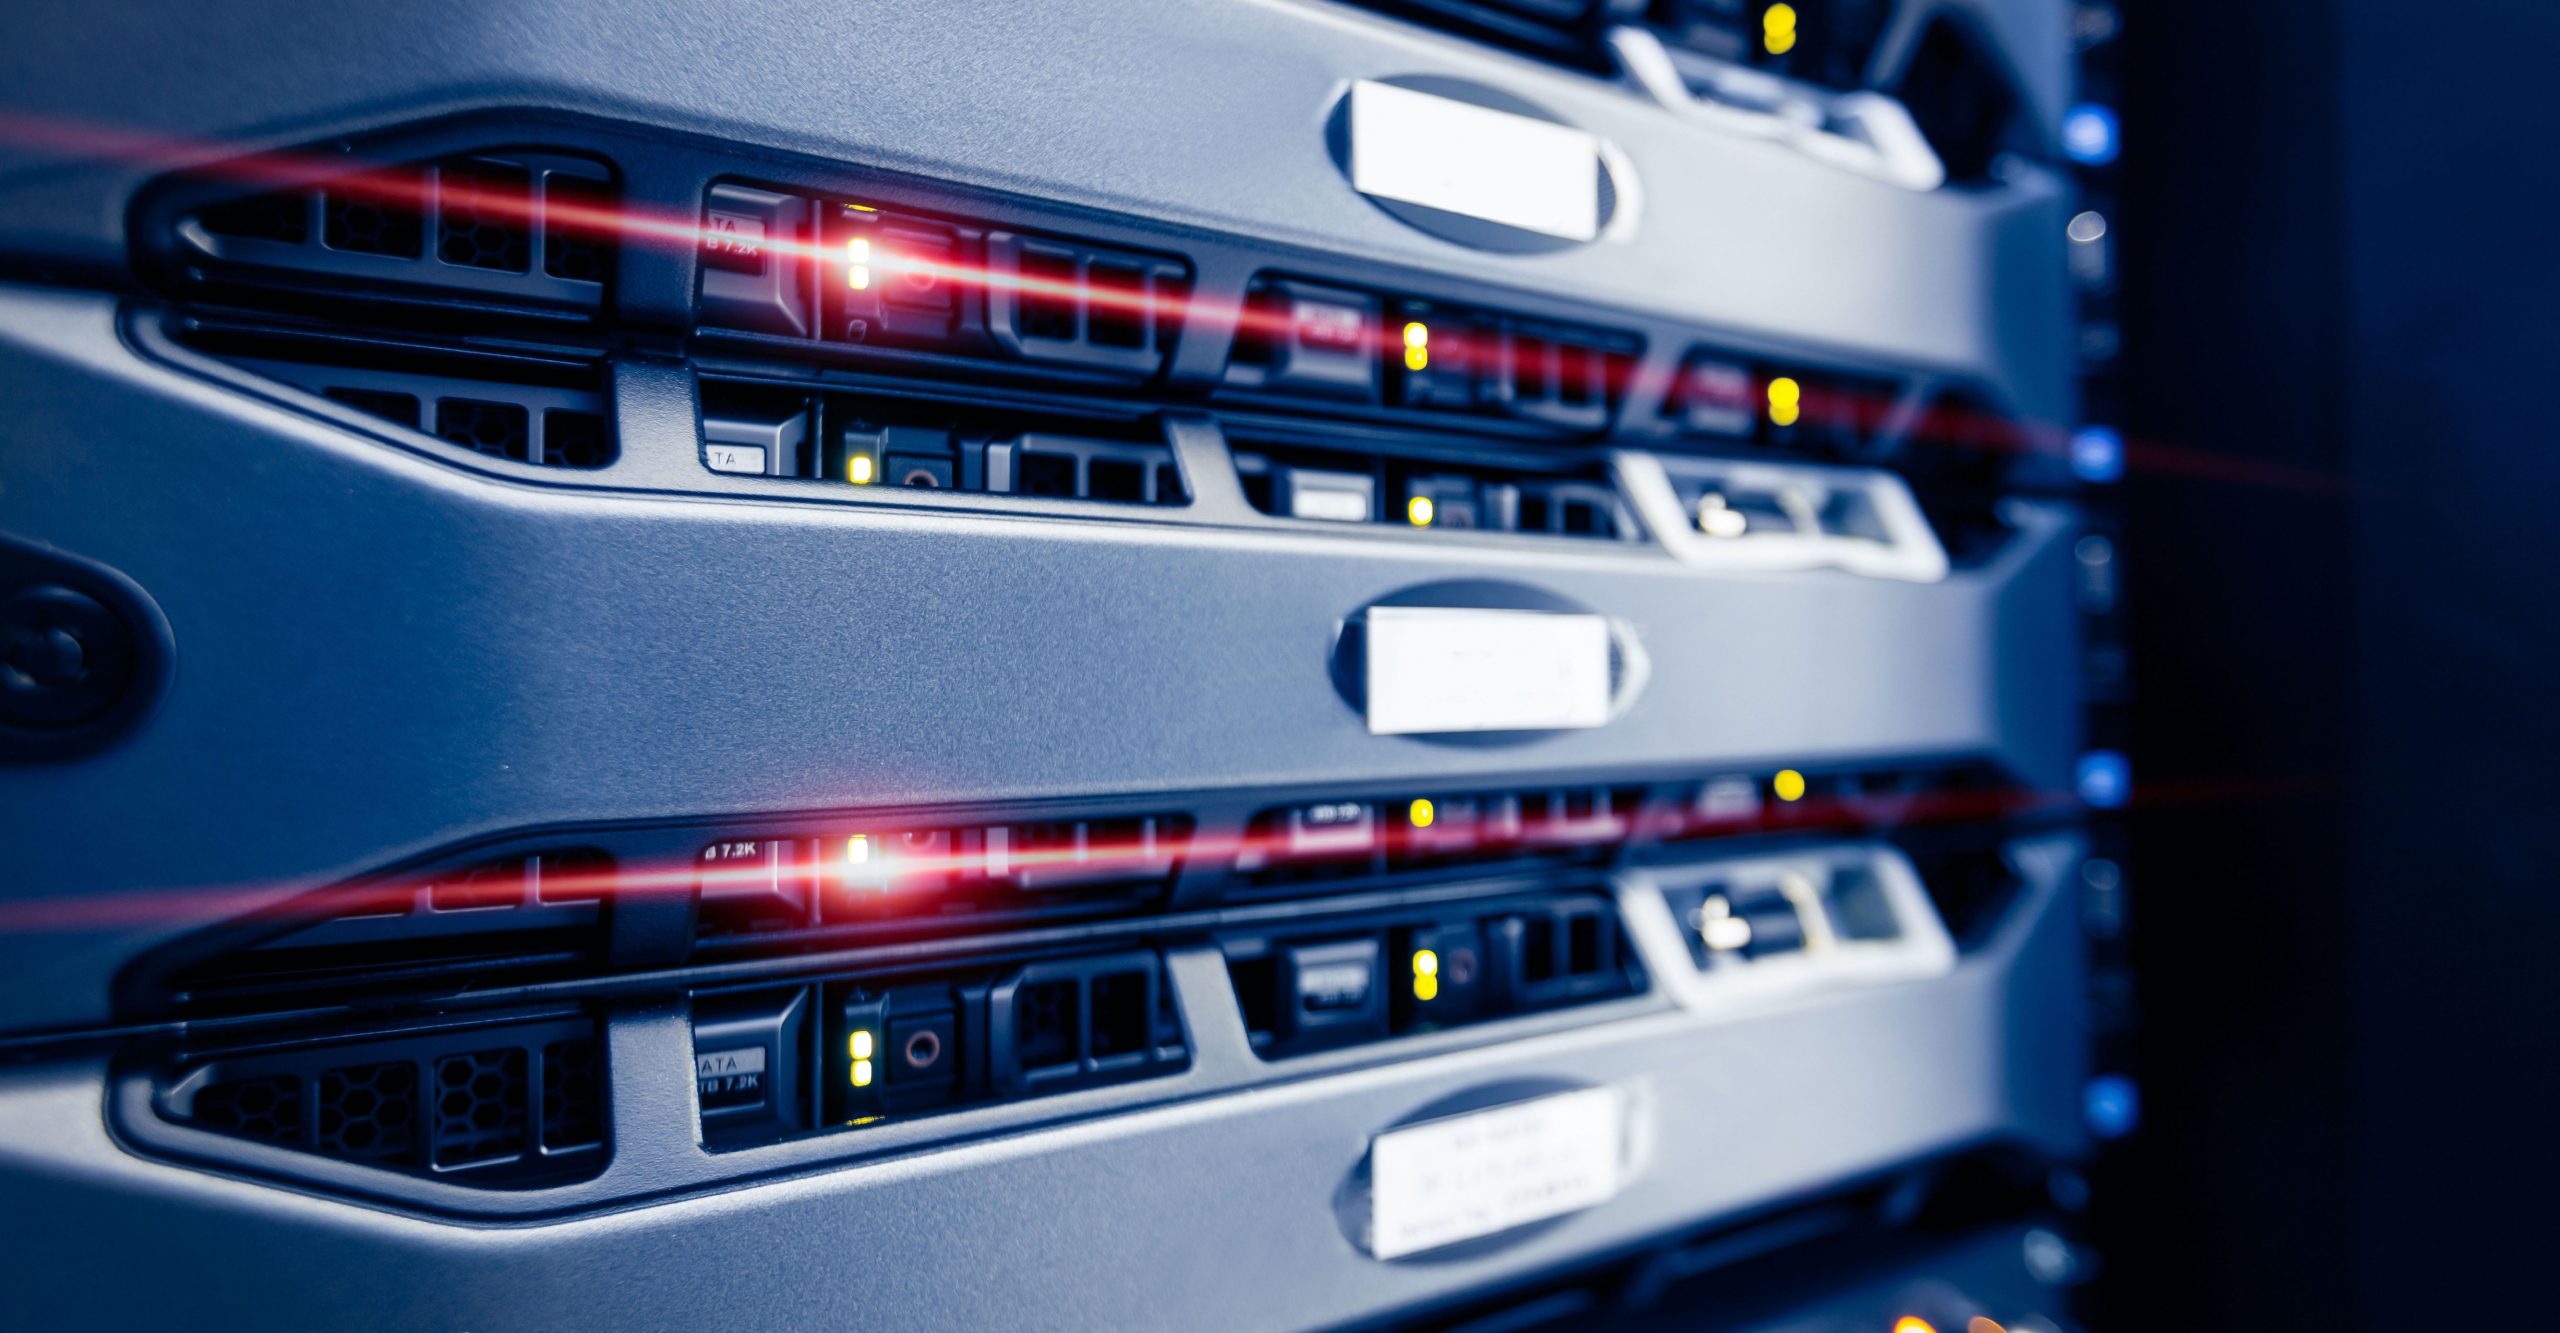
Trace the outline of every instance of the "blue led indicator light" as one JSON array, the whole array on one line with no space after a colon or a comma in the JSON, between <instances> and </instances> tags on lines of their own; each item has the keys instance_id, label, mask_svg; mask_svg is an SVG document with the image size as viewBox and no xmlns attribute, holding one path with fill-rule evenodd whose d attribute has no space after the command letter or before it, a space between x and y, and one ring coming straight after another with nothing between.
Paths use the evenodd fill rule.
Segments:
<instances>
[{"instance_id":1,"label":"blue led indicator light","mask_svg":"<svg viewBox=\"0 0 2560 1333\"><path fill-rule=\"evenodd\" d=\"M2124 470L2124 445L2120 432L2105 426L2086 426L2074 432L2069 441L2070 464L2074 473L2081 481L2092 483L2110 483L2120 480Z\"/></svg>"},{"instance_id":2,"label":"blue led indicator light","mask_svg":"<svg viewBox=\"0 0 2560 1333\"><path fill-rule=\"evenodd\" d=\"M2084 1119L2091 1133L2100 1139L2111 1140L2122 1138L2137 1127L2140 1117L2139 1091L2131 1079L2118 1074L2104 1074L2091 1079L2084 1089Z\"/></svg>"},{"instance_id":3,"label":"blue led indicator light","mask_svg":"<svg viewBox=\"0 0 2560 1333\"><path fill-rule=\"evenodd\" d=\"M2083 755L2078 762L2076 787L2081 800L2091 808L2114 809L2124 807L2130 796L2130 769L2126 755L2116 751L2094 751Z\"/></svg>"},{"instance_id":4,"label":"blue led indicator light","mask_svg":"<svg viewBox=\"0 0 2560 1333\"><path fill-rule=\"evenodd\" d=\"M2075 162L2090 166L2105 166L2115 162L2119 151L2119 129L2116 114L2107 107L2091 103L2080 103L2069 109L2062 120L2061 139L2063 150Z\"/></svg>"}]
</instances>

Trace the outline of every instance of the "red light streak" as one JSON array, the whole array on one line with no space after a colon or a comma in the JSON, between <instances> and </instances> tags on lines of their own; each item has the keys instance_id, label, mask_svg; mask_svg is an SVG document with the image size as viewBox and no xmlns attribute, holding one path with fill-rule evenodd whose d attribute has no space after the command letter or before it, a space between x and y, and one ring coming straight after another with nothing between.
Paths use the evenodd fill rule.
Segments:
<instances>
[{"instance_id":1,"label":"red light streak","mask_svg":"<svg viewBox=\"0 0 2560 1333\"><path fill-rule=\"evenodd\" d=\"M1444 855L1388 814L1402 803L1379 803L1380 829L1368 843L1334 851L1292 852L1287 831L1194 834L1090 843L1084 850L1014 848L1007 858L1014 874L988 878L984 850L909 854L896 848L900 833L950 831L951 826L849 818L834 832L777 838L799 850L787 872L793 885L811 894L850 892L880 912L864 920L895 920L897 908L914 906L919 924L935 920L935 882L1003 886L1021 870L1060 869L1153 878L1203 860L1230 866L1243 862L1292 869L1370 862L1383 851L1391 870L1463 871L1473 857L1490 868L1536 853L1610 852L1626 841L1714 840L1762 832L1833 833L1991 820L2074 809L2073 794L2017 787L1762 800L1758 810L1735 817L1712 817L1693 809L1641 812L1595 836L1506 838ZM314 890L288 884L215 886L58 895L0 903L0 933L16 934L267 920L282 928L344 917L409 911L430 884L456 885L478 866L463 867ZM691 895L698 886L763 887L773 872L757 862L733 865L688 859L590 870L543 868L540 879L543 903ZM2158 809L2294 797L2335 788L2334 778L2294 777L2138 784L2131 806ZM886 870L888 887L847 886L842 847L856 832L870 835L876 859L865 868L875 877ZM438 911L487 910L493 923L504 920L503 909L443 908ZM1449 836L1447 806L1433 832Z\"/></svg>"},{"instance_id":2,"label":"red light streak","mask_svg":"<svg viewBox=\"0 0 2560 1333\"><path fill-rule=\"evenodd\" d=\"M326 188L337 194L395 207L425 209L433 191L416 167L313 152L271 151L241 153L226 144L0 111L0 135L19 148L166 170L184 170L200 178L281 189ZM875 239L871 267L886 277L903 268L979 293L1000 291L1077 300L1153 320L1160 311L1177 316L1185 328L1229 326L1266 340L1290 337L1295 329L1287 315L1221 300L1084 285L897 253ZM716 236L700 216L550 198L537 205L528 197L475 191L472 205L484 214L533 223L544 208L555 224L600 236L699 251ZM2345 496L2353 489L2338 477L2156 441L2128 439L2124 459L2131 472ZM1939 405L1925 413L1910 437L1918 445L2062 456L2068 452L2066 427ZM1844 388L1816 380L1804 384L1799 422L1873 430L1898 406L1895 395ZM1462 323L1433 324L1429 346L1435 365L1461 360L1482 368L1497 365L1504 351L1500 338L1468 333ZM834 245L767 238L763 247L771 255L818 265L822 277L841 273L842 255ZM1400 328L1374 322L1357 337L1365 354L1396 360L1403 351ZM1635 366L1632 358L1603 358L1607 393L1622 394Z\"/></svg>"}]
</instances>

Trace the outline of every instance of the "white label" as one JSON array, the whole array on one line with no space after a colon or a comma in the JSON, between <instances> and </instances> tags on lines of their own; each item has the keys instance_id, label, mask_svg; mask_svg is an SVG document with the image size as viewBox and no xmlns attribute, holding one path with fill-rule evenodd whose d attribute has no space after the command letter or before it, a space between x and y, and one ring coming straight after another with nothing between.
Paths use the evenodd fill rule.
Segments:
<instances>
[{"instance_id":1,"label":"white label","mask_svg":"<svg viewBox=\"0 0 2560 1333\"><path fill-rule=\"evenodd\" d=\"M1609 635L1606 619L1595 615L1442 608L1374 607L1367 613L1366 650L1367 723L1372 735L1598 727L1608 721L1610 702Z\"/></svg>"},{"instance_id":2,"label":"white label","mask_svg":"<svg viewBox=\"0 0 2560 1333\"><path fill-rule=\"evenodd\" d=\"M1600 142L1588 133L1565 126L1390 85L1361 81L1353 85L1350 108L1351 166L1354 187L1367 195L1417 204L1551 236L1589 242L1599 233Z\"/></svg>"},{"instance_id":3,"label":"white label","mask_svg":"<svg viewBox=\"0 0 2560 1333\"><path fill-rule=\"evenodd\" d=\"M1370 1250L1376 1258L1389 1259L1492 1234L1600 1204L1618 1193L1624 1136L1620 1095L1615 1089L1599 1088L1555 1095L1386 1132L1373 1139L1370 1158L1372 1205Z\"/></svg>"},{"instance_id":4,"label":"white label","mask_svg":"<svg viewBox=\"0 0 2560 1333\"><path fill-rule=\"evenodd\" d=\"M760 447L714 443L705 445L706 461L711 470L726 473L763 474L766 470L766 451Z\"/></svg>"},{"instance_id":5,"label":"white label","mask_svg":"<svg viewBox=\"0 0 2560 1333\"><path fill-rule=\"evenodd\" d=\"M1341 522L1366 522L1370 516L1371 505L1368 495L1363 492L1314 488L1301 482L1291 492L1292 517Z\"/></svg>"},{"instance_id":6,"label":"white label","mask_svg":"<svg viewBox=\"0 0 2560 1333\"><path fill-rule=\"evenodd\" d=\"M741 1074L755 1074L764 1072L766 1061L766 1052L763 1046L751 1046L722 1051L699 1053L696 1060L698 1078L710 1078Z\"/></svg>"}]
</instances>

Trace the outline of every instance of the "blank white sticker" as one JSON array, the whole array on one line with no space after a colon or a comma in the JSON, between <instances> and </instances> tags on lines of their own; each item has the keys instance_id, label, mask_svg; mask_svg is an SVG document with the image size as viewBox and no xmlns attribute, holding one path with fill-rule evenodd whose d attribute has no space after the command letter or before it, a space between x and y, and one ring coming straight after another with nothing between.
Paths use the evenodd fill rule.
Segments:
<instances>
[{"instance_id":1,"label":"blank white sticker","mask_svg":"<svg viewBox=\"0 0 2560 1333\"><path fill-rule=\"evenodd\" d=\"M1393 1258L1485 1236L1600 1204L1619 1192L1624 1133L1621 1098L1616 1089L1596 1088L1555 1095L1389 1131L1374 1137L1371 1149L1371 1251L1379 1260Z\"/></svg>"},{"instance_id":2,"label":"blank white sticker","mask_svg":"<svg viewBox=\"0 0 2560 1333\"><path fill-rule=\"evenodd\" d=\"M1601 616L1448 608L1374 607L1366 615L1366 685L1368 730L1378 735L1591 728L1608 722L1610 702L1609 631Z\"/></svg>"},{"instance_id":3,"label":"blank white sticker","mask_svg":"<svg viewBox=\"0 0 2560 1333\"><path fill-rule=\"evenodd\" d=\"M1367 195L1411 203L1578 242L1595 239L1599 226L1600 143L1593 135L1570 127L1390 85L1361 81L1352 87L1350 111L1351 167L1354 187Z\"/></svg>"}]
</instances>

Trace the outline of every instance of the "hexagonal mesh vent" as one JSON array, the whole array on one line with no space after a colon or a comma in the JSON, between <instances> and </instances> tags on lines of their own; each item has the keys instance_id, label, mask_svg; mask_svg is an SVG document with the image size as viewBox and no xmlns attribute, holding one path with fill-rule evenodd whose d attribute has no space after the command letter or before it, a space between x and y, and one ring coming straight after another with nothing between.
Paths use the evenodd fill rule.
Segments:
<instances>
[{"instance_id":1,"label":"hexagonal mesh vent","mask_svg":"<svg viewBox=\"0 0 2560 1333\"><path fill-rule=\"evenodd\" d=\"M446 398L437 403L435 433L441 438L485 454L530 462L531 435L527 409L516 404L461 398Z\"/></svg>"},{"instance_id":2,"label":"hexagonal mesh vent","mask_svg":"<svg viewBox=\"0 0 2560 1333\"><path fill-rule=\"evenodd\" d=\"M316 1123L315 1146L320 1152L362 1161L404 1160L414 1153L417 1140L417 1070L407 1060L328 1070L319 1078L315 1100Z\"/></svg>"},{"instance_id":3,"label":"hexagonal mesh vent","mask_svg":"<svg viewBox=\"0 0 2560 1333\"><path fill-rule=\"evenodd\" d=\"M420 423L420 405L417 395L399 392L350 387L331 387L323 390L324 396L358 410L412 429Z\"/></svg>"},{"instance_id":4,"label":"hexagonal mesh vent","mask_svg":"<svg viewBox=\"0 0 2560 1333\"><path fill-rule=\"evenodd\" d=\"M270 1075L209 1084L197 1093L193 1106L194 1117L210 1127L243 1136L278 1142L298 1142L301 1137L301 1079L291 1075Z\"/></svg>"},{"instance_id":5,"label":"hexagonal mesh vent","mask_svg":"<svg viewBox=\"0 0 2560 1333\"><path fill-rule=\"evenodd\" d=\"M424 173L410 169L374 173L335 183L325 190L323 243L332 250L409 259L420 257L424 234L423 208Z\"/></svg>"},{"instance_id":6,"label":"hexagonal mesh vent","mask_svg":"<svg viewBox=\"0 0 2560 1333\"><path fill-rule=\"evenodd\" d=\"M515 1158L525 1149L527 1118L527 1052L519 1047L445 1056L434 1062L432 1160L438 1168Z\"/></svg>"},{"instance_id":7,"label":"hexagonal mesh vent","mask_svg":"<svg viewBox=\"0 0 2560 1333\"><path fill-rule=\"evenodd\" d=\"M593 1038L582 1038L548 1044L543 1051L542 1102L542 1145L550 1151L591 1146L602 1141L603 1124L602 1044Z\"/></svg>"},{"instance_id":8,"label":"hexagonal mesh vent","mask_svg":"<svg viewBox=\"0 0 2560 1333\"><path fill-rule=\"evenodd\" d=\"M614 451L602 416L597 413L559 409L546 410L543 419L542 461L545 465L584 468L597 467L611 461Z\"/></svg>"},{"instance_id":9,"label":"hexagonal mesh vent","mask_svg":"<svg viewBox=\"0 0 2560 1333\"><path fill-rule=\"evenodd\" d=\"M172 186L173 203L150 230L169 253L165 279L181 285L216 285L236 296L253 287L289 292L296 312L312 294L392 300L366 313L398 317L398 306L438 305L460 296L487 310L491 301L549 315L590 314L600 310L619 228L618 192L609 166L591 157L533 149L504 149L395 165L368 166L292 188L238 196L236 179L218 173Z\"/></svg>"},{"instance_id":10,"label":"hexagonal mesh vent","mask_svg":"<svg viewBox=\"0 0 2560 1333\"><path fill-rule=\"evenodd\" d=\"M438 217L438 257L446 263L509 272L529 272L532 252L532 175L521 167L485 162L451 164L440 171L440 207Z\"/></svg>"},{"instance_id":11,"label":"hexagonal mesh vent","mask_svg":"<svg viewBox=\"0 0 2560 1333\"><path fill-rule=\"evenodd\" d=\"M607 221L614 201L611 190L602 182L555 173L546 180L548 223L545 236L545 271L554 277L572 281L600 283L605 279L609 258Z\"/></svg>"},{"instance_id":12,"label":"hexagonal mesh vent","mask_svg":"<svg viewBox=\"0 0 2560 1333\"><path fill-rule=\"evenodd\" d=\"M158 1088L155 1120L130 1124L141 1142L155 1141L154 1123L167 1121L343 1162L413 1174L429 1174L472 1187L511 1189L544 1186L595 1175L606 1164L610 1103L601 1030L592 1015L553 1014L462 1028L439 1028L265 1045L226 1054L190 1053L149 1073ZM189 1155L220 1154L198 1138L183 1145ZM288 1169L271 1158L255 1164L264 1172Z\"/></svg>"},{"instance_id":13,"label":"hexagonal mesh vent","mask_svg":"<svg viewBox=\"0 0 2560 1333\"><path fill-rule=\"evenodd\" d=\"M248 197L208 207L199 215L202 225L215 235L300 245L308 237L308 194L279 192Z\"/></svg>"}]
</instances>

